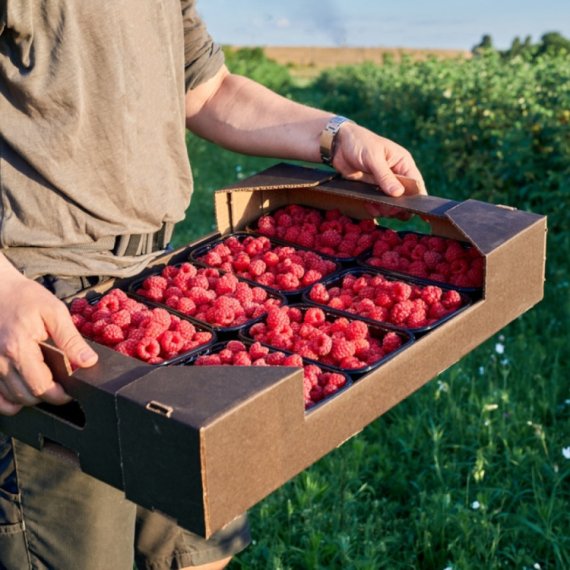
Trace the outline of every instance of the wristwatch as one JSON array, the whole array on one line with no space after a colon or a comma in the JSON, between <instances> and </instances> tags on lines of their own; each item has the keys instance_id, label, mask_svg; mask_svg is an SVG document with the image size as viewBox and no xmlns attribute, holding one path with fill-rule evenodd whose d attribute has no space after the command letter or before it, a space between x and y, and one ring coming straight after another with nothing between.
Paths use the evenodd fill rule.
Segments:
<instances>
[{"instance_id":1,"label":"wristwatch","mask_svg":"<svg viewBox=\"0 0 570 570\"><path fill-rule=\"evenodd\" d=\"M331 167L336 149L336 137L342 125L346 122L354 122L342 116L335 116L330 119L326 127L322 132L320 140L320 154L322 163Z\"/></svg>"}]
</instances>

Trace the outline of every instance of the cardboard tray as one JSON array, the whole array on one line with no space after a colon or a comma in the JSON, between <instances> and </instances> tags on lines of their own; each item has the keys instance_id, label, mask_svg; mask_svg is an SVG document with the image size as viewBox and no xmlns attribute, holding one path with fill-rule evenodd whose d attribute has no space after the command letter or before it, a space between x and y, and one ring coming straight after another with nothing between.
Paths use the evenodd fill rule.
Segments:
<instances>
[{"instance_id":1,"label":"cardboard tray","mask_svg":"<svg viewBox=\"0 0 570 570\"><path fill-rule=\"evenodd\" d=\"M265 212L292 203L329 209L337 206L343 213L357 219L368 217L365 200L405 209L429 219L433 234L469 242L486 257L486 275L481 299L453 318L418 339L411 346L308 415L304 411L301 369L270 367L219 367L214 375L209 367L153 367L92 343L101 358L93 368L77 370L71 377L53 350L46 349L59 363L55 375L77 401L72 407L38 406L24 409L13 417L0 417L0 430L37 448L51 449L54 441L68 450L64 455L75 458L84 471L124 491L128 499L169 516L184 527L207 537L369 424L541 300L543 293L546 217L531 213L471 200L460 203L432 196L413 195L396 198L384 196L372 185L343 180L328 171L281 164L215 193L216 216L220 235L242 230ZM190 250L217 236L209 236L158 259L141 276L165 265L187 259ZM110 282L93 288L93 294L103 292L114 284Z\"/></svg>"}]
</instances>

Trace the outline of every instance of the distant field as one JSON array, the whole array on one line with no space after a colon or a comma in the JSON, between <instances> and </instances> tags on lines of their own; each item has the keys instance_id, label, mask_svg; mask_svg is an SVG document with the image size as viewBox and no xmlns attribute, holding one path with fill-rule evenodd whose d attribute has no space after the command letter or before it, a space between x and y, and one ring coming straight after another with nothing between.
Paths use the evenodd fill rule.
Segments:
<instances>
[{"instance_id":1,"label":"distant field","mask_svg":"<svg viewBox=\"0 0 570 570\"><path fill-rule=\"evenodd\" d=\"M472 57L471 52L464 50L394 48L380 47L376 48L340 47L282 47L268 46L263 48L266 56L280 64L293 67L293 73L312 70L316 71L329 67L360 64L367 62L382 64L387 56L393 58L395 62L400 62L403 56L407 56L416 61L423 61L431 57L435 57L439 59L450 59L460 57L467 59ZM238 50L239 46L231 48Z\"/></svg>"}]
</instances>

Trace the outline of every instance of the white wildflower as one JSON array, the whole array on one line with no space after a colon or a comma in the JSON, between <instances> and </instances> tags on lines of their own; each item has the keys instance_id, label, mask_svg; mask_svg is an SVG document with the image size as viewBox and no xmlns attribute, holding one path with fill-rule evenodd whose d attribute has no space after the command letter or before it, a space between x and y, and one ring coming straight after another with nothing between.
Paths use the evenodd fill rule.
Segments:
<instances>
[{"instance_id":1,"label":"white wildflower","mask_svg":"<svg viewBox=\"0 0 570 570\"><path fill-rule=\"evenodd\" d=\"M503 354L505 349L504 345L501 343L496 343L495 348L496 353L499 354Z\"/></svg>"},{"instance_id":2,"label":"white wildflower","mask_svg":"<svg viewBox=\"0 0 570 570\"><path fill-rule=\"evenodd\" d=\"M563 456L567 459L570 459L570 445L569 447L563 448L562 451Z\"/></svg>"},{"instance_id":3,"label":"white wildflower","mask_svg":"<svg viewBox=\"0 0 570 570\"><path fill-rule=\"evenodd\" d=\"M478 501L474 501L471 505L472 508L475 509L475 510L480 508L481 506L480 502Z\"/></svg>"}]
</instances>

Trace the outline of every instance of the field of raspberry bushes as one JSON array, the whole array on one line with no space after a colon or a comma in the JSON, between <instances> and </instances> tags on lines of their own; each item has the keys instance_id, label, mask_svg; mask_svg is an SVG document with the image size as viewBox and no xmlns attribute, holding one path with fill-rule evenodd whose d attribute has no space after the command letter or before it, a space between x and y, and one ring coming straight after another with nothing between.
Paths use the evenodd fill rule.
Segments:
<instances>
[{"instance_id":1,"label":"field of raspberry bushes","mask_svg":"<svg viewBox=\"0 0 570 570\"><path fill-rule=\"evenodd\" d=\"M469 60L390 63L380 66L369 64L325 70L310 85L296 86L287 69L265 59L260 51L245 51L228 59L235 71L252 76L293 99L343 114L410 149L432 194L458 200L472 198L547 214L549 226L545 297L542 302L349 441L281 488L249 512L255 543L231 563L231 569L474 569L570 569L570 305L569 284L570 232L570 55L504 58L491 50ZM239 156L189 136L188 146L197 188L186 221L178 227L175 245L181 245L214 229L212 191L271 165L276 161ZM428 230L421 220L408 224L380 221L393 227Z\"/></svg>"}]
</instances>

